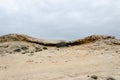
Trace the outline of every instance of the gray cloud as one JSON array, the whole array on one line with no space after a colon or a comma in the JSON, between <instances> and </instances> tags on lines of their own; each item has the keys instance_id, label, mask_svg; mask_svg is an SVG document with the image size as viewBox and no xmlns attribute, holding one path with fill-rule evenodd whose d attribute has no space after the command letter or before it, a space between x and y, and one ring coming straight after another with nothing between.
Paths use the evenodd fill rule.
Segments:
<instances>
[{"instance_id":1,"label":"gray cloud","mask_svg":"<svg viewBox=\"0 0 120 80\"><path fill-rule=\"evenodd\" d=\"M51 39L63 39L68 40L75 39L87 36L93 34L97 34L112 35L117 37L120 38L119 36L120 28L120 5L119 7L120 1L118 0L72 0L26 0L10 0L12 1L6 0L1 0L0 3L0 35L11 33L20 33L29 35L40 38Z\"/></svg>"}]
</instances>

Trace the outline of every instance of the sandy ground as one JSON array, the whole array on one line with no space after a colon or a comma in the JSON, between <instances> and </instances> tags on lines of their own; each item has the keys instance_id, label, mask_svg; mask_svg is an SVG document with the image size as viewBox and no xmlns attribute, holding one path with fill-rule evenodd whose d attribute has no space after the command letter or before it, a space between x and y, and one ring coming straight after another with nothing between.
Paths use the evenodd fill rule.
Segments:
<instances>
[{"instance_id":1,"label":"sandy ground","mask_svg":"<svg viewBox=\"0 0 120 80\"><path fill-rule=\"evenodd\" d=\"M96 80L107 80L108 77L112 77L116 79L116 80L120 80L120 46L111 46L107 45L103 48L99 46L98 49L95 44L95 46L91 46L91 44L86 44L88 45L79 46L75 46L64 48L57 48L51 47L46 50L40 52L32 53L34 54L29 53L25 54L5 54L4 56L0 56L0 80L95 80L91 78L91 75L95 75L99 78Z\"/></svg>"}]
</instances>

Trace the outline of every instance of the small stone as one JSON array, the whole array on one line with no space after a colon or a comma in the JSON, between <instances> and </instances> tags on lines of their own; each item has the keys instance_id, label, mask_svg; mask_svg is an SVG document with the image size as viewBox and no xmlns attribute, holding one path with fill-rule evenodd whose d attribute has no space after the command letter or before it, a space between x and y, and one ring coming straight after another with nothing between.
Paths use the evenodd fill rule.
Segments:
<instances>
[{"instance_id":1,"label":"small stone","mask_svg":"<svg viewBox=\"0 0 120 80\"><path fill-rule=\"evenodd\" d=\"M21 49L15 49L14 52L21 52Z\"/></svg>"},{"instance_id":2,"label":"small stone","mask_svg":"<svg viewBox=\"0 0 120 80\"><path fill-rule=\"evenodd\" d=\"M22 50L27 50L29 48L27 47L21 47Z\"/></svg>"},{"instance_id":3,"label":"small stone","mask_svg":"<svg viewBox=\"0 0 120 80\"><path fill-rule=\"evenodd\" d=\"M42 49L38 47L34 48L36 49L35 52L43 51L42 50Z\"/></svg>"},{"instance_id":4,"label":"small stone","mask_svg":"<svg viewBox=\"0 0 120 80\"><path fill-rule=\"evenodd\" d=\"M43 47L44 51L45 50L49 49L47 47Z\"/></svg>"},{"instance_id":5,"label":"small stone","mask_svg":"<svg viewBox=\"0 0 120 80\"><path fill-rule=\"evenodd\" d=\"M108 78L105 79L107 80L116 80L116 79L112 77L108 77Z\"/></svg>"},{"instance_id":6,"label":"small stone","mask_svg":"<svg viewBox=\"0 0 120 80\"><path fill-rule=\"evenodd\" d=\"M97 80L98 78L96 75L92 75L91 78Z\"/></svg>"}]
</instances>

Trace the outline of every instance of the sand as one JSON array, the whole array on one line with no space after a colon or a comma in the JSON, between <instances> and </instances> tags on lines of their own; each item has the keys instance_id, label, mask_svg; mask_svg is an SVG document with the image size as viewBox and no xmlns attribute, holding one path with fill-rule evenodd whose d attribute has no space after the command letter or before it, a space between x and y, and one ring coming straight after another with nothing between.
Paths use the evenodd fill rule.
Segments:
<instances>
[{"instance_id":1,"label":"sand","mask_svg":"<svg viewBox=\"0 0 120 80\"><path fill-rule=\"evenodd\" d=\"M0 50L0 80L120 80L120 45L115 43L116 44L110 44L111 40L99 40L98 41L80 45L78 45L63 47L58 48L54 46L47 46L39 45L42 50L38 51L35 51L34 48L36 46L39 44L25 42L17 41L16 41L1 43ZM26 53L20 52L9 53L11 50L21 45L21 44L25 46L29 46L29 51L26 51ZM7 45L9 44L9 47L3 46L4 45L2 44ZM43 48L46 47L46 49ZM6 52L3 51L7 50L6 51Z\"/></svg>"},{"instance_id":2,"label":"sand","mask_svg":"<svg viewBox=\"0 0 120 80\"><path fill-rule=\"evenodd\" d=\"M12 54L6 54L2 56L0 56L0 80L92 80L91 77L91 75L96 75L98 78L98 80L106 80L106 78L111 77L116 78L114 79L119 80L120 78L120 46L113 46L103 45L107 48L96 50L88 48L92 46L93 46L94 49L94 46L90 44L86 44L88 45L78 46L77 46L62 48L56 48L52 47L48 47L48 50L40 51L42 52L37 52L32 54L30 53L22 54L18 53Z\"/></svg>"}]
</instances>

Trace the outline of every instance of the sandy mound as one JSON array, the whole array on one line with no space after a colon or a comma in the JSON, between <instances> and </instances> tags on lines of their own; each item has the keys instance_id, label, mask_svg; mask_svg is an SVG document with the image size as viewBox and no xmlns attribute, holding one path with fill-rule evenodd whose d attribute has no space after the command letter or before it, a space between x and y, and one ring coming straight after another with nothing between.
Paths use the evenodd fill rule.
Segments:
<instances>
[{"instance_id":1,"label":"sandy mound","mask_svg":"<svg viewBox=\"0 0 120 80\"><path fill-rule=\"evenodd\" d=\"M9 35L4 35L0 37L0 42L5 42L18 41L22 41L34 43L44 45L53 45L58 43L62 41L60 40L47 40L34 38L26 35L20 34L7 34Z\"/></svg>"},{"instance_id":2,"label":"sandy mound","mask_svg":"<svg viewBox=\"0 0 120 80\"><path fill-rule=\"evenodd\" d=\"M115 37L111 36L98 35L92 35L90 36L83 38L85 39L80 39L73 41L68 42L68 44L74 45L83 44L94 42L100 40L106 40L111 39L115 39Z\"/></svg>"}]
</instances>

